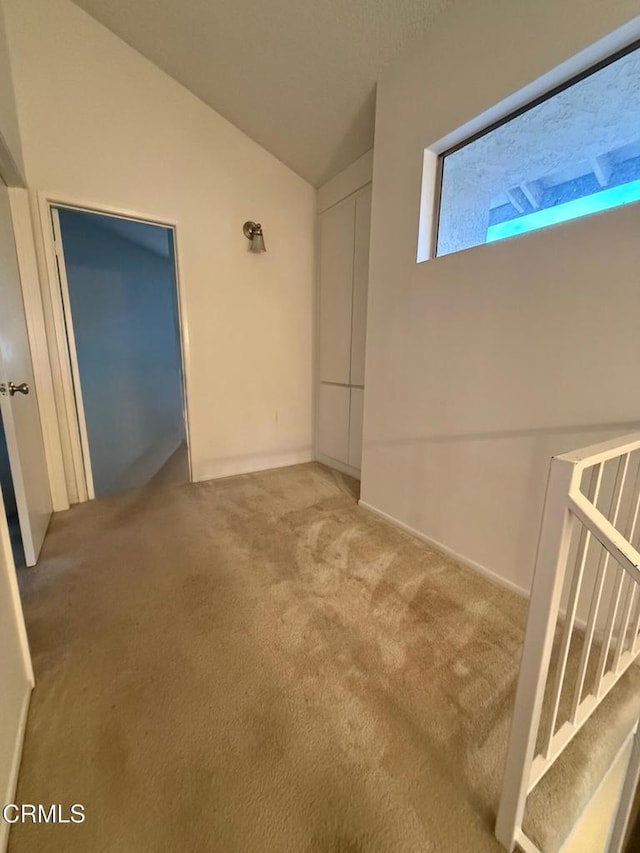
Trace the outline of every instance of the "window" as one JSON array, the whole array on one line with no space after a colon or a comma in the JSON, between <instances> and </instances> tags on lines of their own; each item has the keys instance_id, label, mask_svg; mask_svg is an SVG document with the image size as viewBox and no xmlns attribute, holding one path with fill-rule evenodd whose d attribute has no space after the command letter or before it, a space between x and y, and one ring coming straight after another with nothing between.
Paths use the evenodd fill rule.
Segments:
<instances>
[{"instance_id":1,"label":"window","mask_svg":"<svg viewBox=\"0 0 640 853\"><path fill-rule=\"evenodd\" d=\"M636 44L623 55L602 64L582 77L443 155L440 206L436 255L441 256L485 243L492 242L640 200L640 47Z\"/></svg>"}]
</instances>

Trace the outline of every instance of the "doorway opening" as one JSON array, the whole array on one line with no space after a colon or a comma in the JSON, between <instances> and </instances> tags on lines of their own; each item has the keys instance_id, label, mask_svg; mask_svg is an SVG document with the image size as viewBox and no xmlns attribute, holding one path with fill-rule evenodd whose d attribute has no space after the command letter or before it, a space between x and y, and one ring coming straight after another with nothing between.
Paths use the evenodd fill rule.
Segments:
<instances>
[{"instance_id":1,"label":"doorway opening","mask_svg":"<svg viewBox=\"0 0 640 853\"><path fill-rule=\"evenodd\" d=\"M11 471L9 455L2 417L0 417L0 482L9 532L15 567L20 568L25 567L25 558L17 506L13 477Z\"/></svg>"},{"instance_id":2,"label":"doorway opening","mask_svg":"<svg viewBox=\"0 0 640 853\"><path fill-rule=\"evenodd\" d=\"M148 484L186 482L190 480L174 227L55 204L51 211L75 411L70 428L77 427L87 497L103 497Z\"/></svg>"}]
</instances>

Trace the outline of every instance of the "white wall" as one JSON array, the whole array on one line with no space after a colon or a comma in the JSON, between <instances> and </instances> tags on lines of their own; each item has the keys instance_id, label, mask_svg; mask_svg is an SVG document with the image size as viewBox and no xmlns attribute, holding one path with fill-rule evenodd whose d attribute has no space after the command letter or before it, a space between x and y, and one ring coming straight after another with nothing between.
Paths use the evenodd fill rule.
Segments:
<instances>
[{"instance_id":1,"label":"white wall","mask_svg":"<svg viewBox=\"0 0 640 853\"><path fill-rule=\"evenodd\" d=\"M640 292L640 204L520 237L416 265L423 151L637 15L637 0L602 3L591 0L487 0L483 3L464 2L444 15L411 55L386 71L378 85L368 316L362 501L518 587L529 588L550 455L633 430L640 419L638 392Z\"/></svg>"},{"instance_id":2,"label":"white wall","mask_svg":"<svg viewBox=\"0 0 640 853\"><path fill-rule=\"evenodd\" d=\"M14 93L12 75L8 54L5 24L3 11L0 4L0 134L8 151L10 157L13 162L9 164L3 163L3 174L9 173L13 178L24 178L24 167L21 142ZM16 169L18 174L11 175Z\"/></svg>"},{"instance_id":3,"label":"white wall","mask_svg":"<svg viewBox=\"0 0 640 853\"><path fill-rule=\"evenodd\" d=\"M129 210L178 223L178 249L188 336L189 359L186 368L193 470L196 480L311 458L312 330L313 318L315 189L67 0L3 0L28 187L68 200ZM246 218L262 221L268 252L262 255L250 254L241 227Z\"/></svg>"},{"instance_id":4,"label":"white wall","mask_svg":"<svg viewBox=\"0 0 640 853\"><path fill-rule=\"evenodd\" d=\"M105 217L61 208L59 212L83 403L90 451L93 483L96 497L146 484L185 439L182 380L174 260L167 248L172 237L170 230L120 221L124 227L161 231L157 239L163 239L165 255L152 251L99 224Z\"/></svg>"}]
</instances>

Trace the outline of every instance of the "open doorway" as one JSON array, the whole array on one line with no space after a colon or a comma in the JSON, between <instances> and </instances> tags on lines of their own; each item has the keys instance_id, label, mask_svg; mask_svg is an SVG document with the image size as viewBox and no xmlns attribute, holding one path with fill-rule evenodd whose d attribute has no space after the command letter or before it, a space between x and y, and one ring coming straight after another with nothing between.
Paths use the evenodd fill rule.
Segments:
<instances>
[{"instance_id":1,"label":"open doorway","mask_svg":"<svg viewBox=\"0 0 640 853\"><path fill-rule=\"evenodd\" d=\"M174 235L171 227L91 211L56 205L51 208L66 334L87 497L102 497L154 482L188 482L189 468Z\"/></svg>"},{"instance_id":2,"label":"open doorway","mask_svg":"<svg viewBox=\"0 0 640 853\"><path fill-rule=\"evenodd\" d=\"M11 471L9 454L2 417L0 415L0 483L9 532L15 567L20 568L25 567L25 557L20 527L14 483Z\"/></svg>"}]
</instances>

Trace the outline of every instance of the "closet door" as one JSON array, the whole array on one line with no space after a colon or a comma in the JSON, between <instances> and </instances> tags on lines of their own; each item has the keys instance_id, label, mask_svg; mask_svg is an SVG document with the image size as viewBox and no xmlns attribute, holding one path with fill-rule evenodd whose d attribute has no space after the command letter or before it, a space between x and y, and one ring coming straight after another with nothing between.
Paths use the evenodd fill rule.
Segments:
<instances>
[{"instance_id":1,"label":"closet door","mask_svg":"<svg viewBox=\"0 0 640 853\"><path fill-rule=\"evenodd\" d=\"M348 385L350 381L354 248L356 201L349 199L322 214L320 218L320 318L319 327L320 349L320 381Z\"/></svg>"},{"instance_id":2,"label":"closet door","mask_svg":"<svg viewBox=\"0 0 640 853\"><path fill-rule=\"evenodd\" d=\"M348 459L348 463L352 468L361 469L362 449L363 415L363 407L364 391L360 388L350 388L350 395L349 445Z\"/></svg>"},{"instance_id":3,"label":"closet door","mask_svg":"<svg viewBox=\"0 0 640 853\"><path fill-rule=\"evenodd\" d=\"M342 386L321 383L319 392L318 419L318 451L323 455L347 464L349 456L349 426L350 388Z\"/></svg>"},{"instance_id":4,"label":"closet door","mask_svg":"<svg viewBox=\"0 0 640 853\"><path fill-rule=\"evenodd\" d=\"M355 221L353 279L351 361L350 384L360 386L364 386L367 297L368 284L371 210L371 186L365 192L356 199Z\"/></svg>"}]
</instances>

